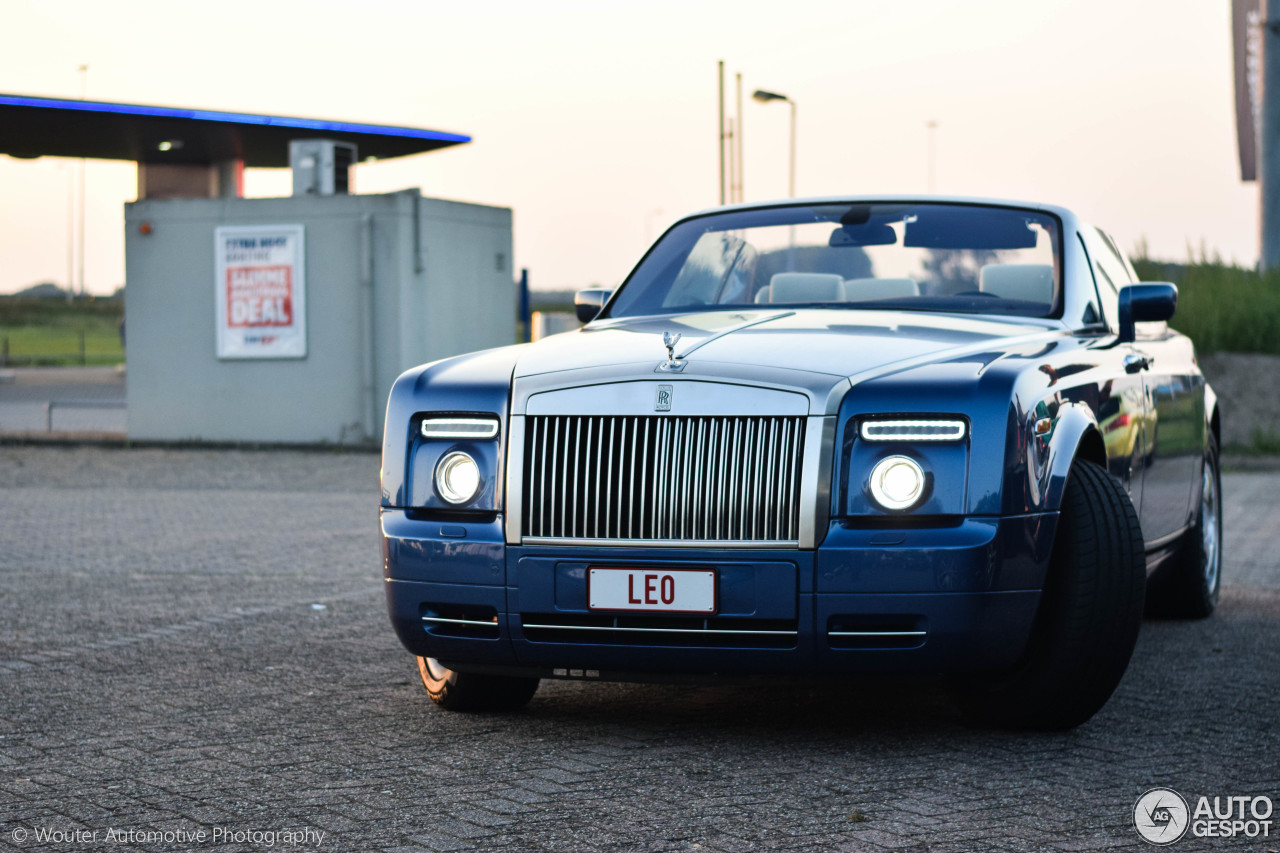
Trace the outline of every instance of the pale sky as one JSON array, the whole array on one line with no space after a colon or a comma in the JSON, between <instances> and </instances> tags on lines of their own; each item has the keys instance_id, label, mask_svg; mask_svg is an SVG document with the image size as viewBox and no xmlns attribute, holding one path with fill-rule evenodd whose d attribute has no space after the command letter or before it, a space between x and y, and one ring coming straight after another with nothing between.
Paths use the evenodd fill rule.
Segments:
<instances>
[{"instance_id":1,"label":"pale sky","mask_svg":"<svg viewBox=\"0 0 1280 853\"><path fill-rule=\"evenodd\" d=\"M79 98L83 63L89 99L403 125L470 134L471 145L356 167L355 188L364 194L419 186L425 195L513 207L516 262L539 288L614 287L666 224L718 202L716 61L725 60L730 117L734 115L734 72L744 75L745 200L781 199L787 194L788 107L749 100L757 87L785 93L798 103L798 196L927 191L929 121L936 121L936 191L1061 204L1108 230L1129 252L1145 237L1155 258L1183 260L1194 245L1250 266L1258 256L1258 189L1239 180L1233 108L1229 0L876 0L573 2L510 2L223 0L217 3L54 0L1 0L0 92ZM70 178L79 161L0 157L0 293L45 280L66 282ZM124 281L122 205L136 196L133 164L91 160L87 167L86 281L90 292L108 293ZM288 195L288 170L250 170L245 181L249 196Z\"/></svg>"}]
</instances>

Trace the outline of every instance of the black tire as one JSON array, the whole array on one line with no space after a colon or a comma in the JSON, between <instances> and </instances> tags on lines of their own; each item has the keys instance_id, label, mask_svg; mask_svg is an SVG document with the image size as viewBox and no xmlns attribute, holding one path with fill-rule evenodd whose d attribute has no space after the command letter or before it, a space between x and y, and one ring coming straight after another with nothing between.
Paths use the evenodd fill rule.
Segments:
<instances>
[{"instance_id":1,"label":"black tire","mask_svg":"<svg viewBox=\"0 0 1280 853\"><path fill-rule=\"evenodd\" d=\"M952 685L952 696L964 715L974 723L1008 728L1066 730L1086 722L1107 702L1127 668L1142 621L1146 579L1143 541L1138 518L1122 485L1097 464L1078 459L1071 470L1064 496L1048 574L1031 639L1021 661L1010 670Z\"/></svg>"},{"instance_id":2,"label":"black tire","mask_svg":"<svg viewBox=\"0 0 1280 853\"><path fill-rule=\"evenodd\" d=\"M452 711L513 711L525 707L538 688L540 679L533 678L496 676L457 672L447 668L434 659L418 657L417 662L422 681L431 700L440 707Z\"/></svg>"},{"instance_id":3,"label":"black tire","mask_svg":"<svg viewBox=\"0 0 1280 853\"><path fill-rule=\"evenodd\" d=\"M1152 616L1195 619L1209 617L1216 607L1220 591L1222 558L1222 520L1221 481L1217 441L1210 435L1203 468L1200 501L1193 527L1187 532L1176 555L1152 577L1148 591L1147 608Z\"/></svg>"}]
</instances>

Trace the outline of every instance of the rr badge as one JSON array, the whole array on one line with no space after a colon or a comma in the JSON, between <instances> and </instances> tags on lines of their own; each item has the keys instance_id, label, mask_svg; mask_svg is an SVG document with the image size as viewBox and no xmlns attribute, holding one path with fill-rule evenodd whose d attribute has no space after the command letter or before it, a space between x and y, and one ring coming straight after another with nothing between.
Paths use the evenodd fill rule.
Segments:
<instances>
[{"instance_id":1,"label":"rr badge","mask_svg":"<svg viewBox=\"0 0 1280 853\"><path fill-rule=\"evenodd\" d=\"M673 386L669 384L658 384L654 410L658 412L666 412L671 411L672 406Z\"/></svg>"}]
</instances>

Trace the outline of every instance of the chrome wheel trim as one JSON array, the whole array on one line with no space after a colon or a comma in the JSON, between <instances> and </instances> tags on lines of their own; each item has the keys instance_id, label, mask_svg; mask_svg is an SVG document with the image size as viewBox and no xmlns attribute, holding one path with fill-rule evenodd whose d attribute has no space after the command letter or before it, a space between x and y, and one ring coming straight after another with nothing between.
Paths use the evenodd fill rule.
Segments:
<instances>
[{"instance_id":1,"label":"chrome wheel trim","mask_svg":"<svg viewBox=\"0 0 1280 853\"><path fill-rule=\"evenodd\" d=\"M1210 460L1206 460L1203 475L1201 506L1201 543L1205 589L1210 595L1217 588L1220 558L1219 541L1219 520L1216 469Z\"/></svg>"},{"instance_id":2,"label":"chrome wheel trim","mask_svg":"<svg viewBox=\"0 0 1280 853\"><path fill-rule=\"evenodd\" d=\"M431 677L438 681L445 681L452 673L452 671L440 664L438 660L428 657L424 657L423 660L426 668Z\"/></svg>"}]
</instances>

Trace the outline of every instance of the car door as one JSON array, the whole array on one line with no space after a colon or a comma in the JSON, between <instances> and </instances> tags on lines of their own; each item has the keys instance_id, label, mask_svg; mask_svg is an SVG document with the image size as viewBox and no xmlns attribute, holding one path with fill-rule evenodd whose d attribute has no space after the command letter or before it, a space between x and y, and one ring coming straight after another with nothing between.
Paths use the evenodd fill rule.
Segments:
<instances>
[{"instance_id":1,"label":"car door","mask_svg":"<svg viewBox=\"0 0 1280 853\"><path fill-rule=\"evenodd\" d=\"M1109 472L1125 484L1135 509L1141 518L1145 496L1145 472L1149 435L1150 409L1145 377L1140 366L1146 358L1133 344L1123 344L1118 347L1119 363L1113 376L1101 389L1097 418L1106 448ZM1113 252L1098 230L1086 226L1079 232L1097 290L1102 318L1113 331L1118 329L1118 289L1129 282L1130 276L1125 266Z\"/></svg>"},{"instance_id":2,"label":"car door","mask_svg":"<svg viewBox=\"0 0 1280 853\"><path fill-rule=\"evenodd\" d=\"M1137 323L1134 348L1147 361L1143 376L1148 409L1146 464L1144 478L1144 504L1139 514L1147 546L1157 545L1183 530L1190 521L1192 500L1198 484L1205 440L1204 379L1196 364L1193 345L1189 339L1161 323ZM1128 279L1137 281L1132 266L1105 232L1101 232L1111 251L1123 261Z\"/></svg>"},{"instance_id":3,"label":"car door","mask_svg":"<svg viewBox=\"0 0 1280 853\"><path fill-rule=\"evenodd\" d=\"M1194 363L1194 351L1189 339L1170 329L1167 323L1137 323L1132 355L1125 357L1126 369L1141 375L1145 400L1145 454L1143 460L1143 493L1138 513L1147 547L1157 546L1181 531L1188 523L1192 485L1197 482L1204 438L1203 379ZM1127 284L1137 282L1132 266L1109 235L1099 230L1101 245L1098 250L1101 270Z\"/></svg>"}]
</instances>

